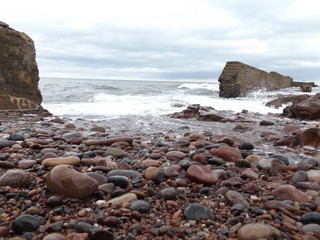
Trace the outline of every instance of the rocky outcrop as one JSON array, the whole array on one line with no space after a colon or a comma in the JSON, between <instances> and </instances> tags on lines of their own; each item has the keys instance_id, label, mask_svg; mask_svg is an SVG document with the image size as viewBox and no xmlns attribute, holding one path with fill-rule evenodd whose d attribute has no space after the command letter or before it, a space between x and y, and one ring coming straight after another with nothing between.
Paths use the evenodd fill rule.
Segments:
<instances>
[{"instance_id":1,"label":"rocky outcrop","mask_svg":"<svg viewBox=\"0 0 320 240\"><path fill-rule=\"evenodd\" d=\"M39 109L42 101L41 93L38 87L39 75L38 67L36 61L36 54L33 40L23 32L20 32L10 28L8 24L0 22L0 110L21 109Z\"/></svg>"},{"instance_id":2,"label":"rocky outcrop","mask_svg":"<svg viewBox=\"0 0 320 240\"><path fill-rule=\"evenodd\" d=\"M273 90L289 87L292 85L292 77L284 76L278 73L274 72L269 73L259 69L243 63L236 61L231 61L227 62L218 80L220 84L219 86L220 90L219 96L228 98L235 97L239 97L246 96L247 93L258 89Z\"/></svg>"},{"instance_id":3,"label":"rocky outcrop","mask_svg":"<svg viewBox=\"0 0 320 240\"><path fill-rule=\"evenodd\" d=\"M303 95L293 95L280 97L266 103L266 106L271 107L277 108L281 107L285 104L290 104L290 105L299 103L305 100L311 96L312 95L305 94L301 94Z\"/></svg>"}]
</instances>

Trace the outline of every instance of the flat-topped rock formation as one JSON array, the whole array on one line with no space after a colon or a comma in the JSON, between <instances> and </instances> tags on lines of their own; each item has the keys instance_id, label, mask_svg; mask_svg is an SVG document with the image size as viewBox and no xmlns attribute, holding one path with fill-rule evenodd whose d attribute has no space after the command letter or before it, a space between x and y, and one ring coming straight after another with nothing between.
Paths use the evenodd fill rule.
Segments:
<instances>
[{"instance_id":1,"label":"flat-topped rock formation","mask_svg":"<svg viewBox=\"0 0 320 240\"><path fill-rule=\"evenodd\" d=\"M274 72L269 73L241 62L235 61L230 61L226 63L226 64L219 78L220 86L220 91L219 96L229 98L246 96L247 93L258 89L273 90L284 88L292 86L293 81L291 77L282 75L278 73Z\"/></svg>"},{"instance_id":2,"label":"flat-topped rock formation","mask_svg":"<svg viewBox=\"0 0 320 240\"><path fill-rule=\"evenodd\" d=\"M0 110L25 109L39 109L42 99L41 93L38 87L39 77L39 73L36 58L35 46L33 41L29 36L22 32L17 31L9 27L9 25L0 21Z\"/></svg>"}]
</instances>

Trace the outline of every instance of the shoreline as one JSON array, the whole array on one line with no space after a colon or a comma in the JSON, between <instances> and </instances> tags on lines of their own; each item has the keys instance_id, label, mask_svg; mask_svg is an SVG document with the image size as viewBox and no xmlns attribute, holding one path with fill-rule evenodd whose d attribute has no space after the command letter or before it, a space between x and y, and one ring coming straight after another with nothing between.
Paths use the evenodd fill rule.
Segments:
<instances>
[{"instance_id":1,"label":"shoreline","mask_svg":"<svg viewBox=\"0 0 320 240\"><path fill-rule=\"evenodd\" d=\"M13 118L0 119L0 196L1 200L0 237L18 239L102 239L157 239L249 239L255 234L267 239L317 239L320 235L320 169L319 146L301 146L308 129L319 129L319 122L301 121L280 117L274 114L266 115L248 112L234 113L219 111L226 118L234 120L227 122L208 122L191 119L177 119L161 116L152 119L147 116L101 121L95 121L62 119L55 116L28 114ZM56 165L66 164L68 157L72 157L72 172L65 170L68 176L76 175L84 179L81 185L88 181L87 175L99 186L90 194L83 199L79 197L77 187L67 194L65 189L54 190L48 184L48 176L54 167L45 163L52 160ZM15 176L26 177L25 183L12 176L7 179L10 171L16 171ZM27 219L35 224L27 230L21 222ZM57 184L63 176L58 174L51 181Z\"/></svg>"}]
</instances>

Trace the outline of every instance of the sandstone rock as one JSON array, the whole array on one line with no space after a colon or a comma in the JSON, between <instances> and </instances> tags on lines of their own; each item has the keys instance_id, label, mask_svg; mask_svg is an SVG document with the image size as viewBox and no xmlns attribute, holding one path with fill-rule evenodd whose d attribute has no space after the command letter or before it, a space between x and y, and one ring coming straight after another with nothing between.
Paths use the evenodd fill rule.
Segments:
<instances>
[{"instance_id":1,"label":"sandstone rock","mask_svg":"<svg viewBox=\"0 0 320 240\"><path fill-rule=\"evenodd\" d=\"M133 201L137 200L137 198L136 194L132 193L128 193L124 194L118 197L112 199L107 202L107 203L112 205L113 206L118 206L122 204L122 203L129 202L129 203Z\"/></svg>"},{"instance_id":2,"label":"sandstone rock","mask_svg":"<svg viewBox=\"0 0 320 240\"><path fill-rule=\"evenodd\" d=\"M306 94L302 94L304 95L296 95L281 97L278 98L273 100L266 103L266 106L271 107L278 108L282 107L282 105L290 103L292 104L296 104L301 102L310 97L310 95Z\"/></svg>"},{"instance_id":3,"label":"sandstone rock","mask_svg":"<svg viewBox=\"0 0 320 240\"><path fill-rule=\"evenodd\" d=\"M298 202L303 204L309 202L309 197L304 193L296 189L294 186L290 185L283 185L276 189L277 190L272 191L272 195L273 195L277 198L285 200L289 200Z\"/></svg>"},{"instance_id":4,"label":"sandstone rock","mask_svg":"<svg viewBox=\"0 0 320 240\"><path fill-rule=\"evenodd\" d=\"M53 167L59 165L75 165L79 163L80 163L80 158L75 156L73 156L69 157L53 158L48 158L42 161L41 164L42 165L48 167Z\"/></svg>"},{"instance_id":5,"label":"sandstone rock","mask_svg":"<svg viewBox=\"0 0 320 240\"><path fill-rule=\"evenodd\" d=\"M189 167L186 174L188 178L192 180L193 181L209 185L215 184L218 180L218 176L215 174L208 168L204 166L200 165L193 165Z\"/></svg>"},{"instance_id":6,"label":"sandstone rock","mask_svg":"<svg viewBox=\"0 0 320 240\"><path fill-rule=\"evenodd\" d=\"M76 198L83 199L89 197L98 187L97 181L90 177L85 174L79 172L74 169L69 165L58 165L53 168L46 177L46 185L49 190L54 193L59 194L65 195Z\"/></svg>"},{"instance_id":7,"label":"sandstone rock","mask_svg":"<svg viewBox=\"0 0 320 240\"><path fill-rule=\"evenodd\" d=\"M247 93L255 90L260 89L273 90L292 86L292 78L284 76L275 72L271 72L269 73L240 62L231 61L233 62L227 62L218 80L220 84L219 86L220 90L219 95L221 97L228 97L226 98L235 97L246 96Z\"/></svg>"},{"instance_id":8,"label":"sandstone rock","mask_svg":"<svg viewBox=\"0 0 320 240\"><path fill-rule=\"evenodd\" d=\"M30 184L31 180L30 176L23 170L17 169L12 169L14 170L9 170L3 174L0 178L0 186L21 187L27 186Z\"/></svg>"},{"instance_id":9,"label":"sandstone rock","mask_svg":"<svg viewBox=\"0 0 320 240\"><path fill-rule=\"evenodd\" d=\"M234 162L237 160L242 159L242 156L240 152L236 149L232 147L226 146L222 146L217 149L211 149L211 153L221 158L226 161L230 162Z\"/></svg>"},{"instance_id":10,"label":"sandstone rock","mask_svg":"<svg viewBox=\"0 0 320 240\"><path fill-rule=\"evenodd\" d=\"M245 225L244 225L238 230L237 234L240 240L252 240L265 239L269 239L272 237L273 233L273 232L269 226L265 224L261 223L249 223Z\"/></svg>"},{"instance_id":11,"label":"sandstone rock","mask_svg":"<svg viewBox=\"0 0 320 240\"><path fill-rule=\"evenodd\" d=\"M316 119L320 119L320 93L317 93L317 94L297 104L295 104L289 108L289 110L293 117L301 119L308 119L312 120Z\"/></svg>"},{"instance_id":12,"label":"sandstone rock","mask_svg":"<svg viewBox=\"0 0 320 240\"><path fill-rule=\"evenodd\" d=\"M42 97L38 87L39 75L38 67L36 61L36 54L33 40L23 32L16 31L8 26L1 25L0 28L0 109L6 110L11 109L39 109L42 101Z\"/></svg>"}]
</instances>

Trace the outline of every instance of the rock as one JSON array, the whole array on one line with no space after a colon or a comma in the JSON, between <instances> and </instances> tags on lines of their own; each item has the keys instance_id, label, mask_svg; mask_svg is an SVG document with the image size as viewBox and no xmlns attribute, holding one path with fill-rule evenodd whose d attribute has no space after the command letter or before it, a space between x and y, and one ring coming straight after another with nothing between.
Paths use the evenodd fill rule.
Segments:
<instances>
[{"instance_id":1,"label":"rock","mask_svg":"<svg viewBox=\"0 0 320 240\"><path fill-rule=\"evenodd\" d=\"M202 183L207 185L211 185L216 183L218 181L218 177L217 175L212 173L212 171L208 168L204 166L200 165L193 165L189 167L186 174L188 178L195 182Z\"/></svg>"},{"instance_id":2,"label":"rock","mask_svg":"<svg viewBox=\"0 0 320 240\"><path fill-rule=\"evenodd\" d=\"M9 228L4 226L0 226L0 238L2 238L6 237L10 230Z\"/></svg>"},{"instance_id":3,"label":"rock","mask_svg":"<svg viewBox=\"0 0 320 240\"><path fill-rule=\"evenodd\" d=\"M94 230L91 235L90 240L113 240L114 238L113 234L108 230L106 229L96 229L98 230Z\"/></svg>"},{"instance_id":4,"label":"rock","mask_svg":"<svg viewBox=\"0 0 320 240\"><path fill-rule=\"evenodd\" d=\"M312 223L310 224L304 225L301 230L306 233L307 232L311 232L320 234L320 224L316 224Z\"/></svg>"},{"instance_id":5,"label":"rock","mask_svg":"<svg viewBox=\"0 0 320 240\"><path fill-rule=\"evenodd\" d=\"M240 152L236 149L232 147L228 146L221 146L217 149L211 149L211 153L219 157L228 162L235 162L236 160L243 159L243 158Z\"/></svg>"},{"instance_id":6,"label":"rock","mask_svg":"<svg viewBox=\"0 0 320 240\"><path fill-rule=\"evenodd\" d=\"M289 110L292 116L296 118L303 119L307 119L311 120L320 119L320 110L319 112L320 106L320 93L318 93L313 96L299 103L295 104L289 108Z\"/></svg>"},{"instance_id":7,"label":"rock","mask_svg":"<svg viewBox=\"0 0 320 240\"><path fill-rule=\"evenodd\" d=\"M240 159L235 161L235 166L242 168L247 168L251 166L251 162L249 160L245 159Z\"/></svg>"},{"instance_id":8,"label":"rock","mask_svg":"<svg viewBox=\"0 0 320 240\"><path fill-rule=\"evenodd\" d=\"M288 157L287 159L285 156L279 155L272 155L271 158L273 159L277 159L281 161L286 165L289 165Z\"/></svg>"},{"instance_id":9,"label":"rock","mask_svg":"<svg viewBox=\"0 0 320 240\"><path fill-rule=\"evenodd\" d=\"M314 170L310 170L306 172L307 176L307 180L310 181L320 181L320 170L316 170L312 169Z\"/></svg>"},{"instance_id":10,"label":"rock","mask_svg":"<svg viewBox=\"0 0 320 240\"><path fill-rule=\"evenodd\" d=\"M212 159L208 159L207 162L209 164L215 165L219 166L225 164L226 162L221 158L210 158Z\"/></svg>"},{"instance_id":11,"label":"rock","mask_svg":"<svg viewBox=\"0 0 320 240\"><path fill-rule=\"evenodd\" d=\"M65 195L76 198L83 199L89 197L93 192L97 190L98 186L97 181L90 177L85 174L79 172L74 169L69 165L58 165L52 169L46 177L46 185L49 190L54 193L59 194Z\"/></svg>"},{"instance_id":12,"label":"rock","mask_svg":"<svg viewBox=\"0 0 320 240\"><path fill-rule=\"evenodd\" d=\"M228 190L225 194L224 196L226 200L229 204L233 206L235 204L240 204L247 208L251 207L250 206L250 205L247 201L242 195L242 194L236 191L232 190Z\"/></svg>"},{"instance_id":13,"label":"rock","mask_svg":"<svg viewBox=\"0 0 320 240\"><path fill-rule=\"evenodd\" d=\"M15 30L9 27L0 27L0 109L4 110L13 109L39 109L42 101L42 97L38 87L39 75L38 67L36 61L36 54L33 40L26 34Z\"/></svg>"},{"instance_id":14,"label":"rock","mask_svg":"<svg viewBox=\"0 0 320 240\"><path fill-rule=\"evenodd\" d=\"M137 211L141 213L148 213L150 210L150 204L147 202L143 200L138 200L130 202L129 207L129 209L133 211Z\"/></svg>"},{"instance_id":15,"label":"rock","mask_svg":"<svg viewBox=\"0 0 320 240\"><path fill-rule=\"evenodd\" d=\"M16 141L6 140L0 140L0 150L6 147L11 147L15 144L17 144L17 143ZM0 106L1 108L1 103ZM1 95L0 97L1 99Z\"/></svg>"},{"instance_id":16,"label":"rock","mask_svg":"<svg viewBox=\"0 0 320 240\"><path fill-rule=\"evenodd\" d=\"M11 169L7 171L0 177L0 185L2 186L19 187L23 187L27 186L31 183L31 179L29 175L23 170L17 169Z\"/></svg>"},{"instance_id":17,"label":"rock","mask_svg":"<svg viewBox=\"0 0 320 240\"><path fill-rule=\"evenodd\" d=\"M122 188L126 188L129 184L128 178L124 176L120 176L114 175L116 176L112 176L108 177L107 182L108 183L112 183L116 186L118 186Z\"/></svg>"},{"instance_id":18,"label":"rock","mask_svg":"<svg viewBox=\"0 0 320 240\"><path fill-rule=\"evenodd\" d=\"M80 222L77 222L75 226L75 230L79 233L90 233L93 228L93 225L90 224L82 221L78 221Z\"/></svg>"},{"instance_id":19,"label":"rock","mask_svg":"<svg viewBox=\"0 0 320 240\"><path fill-rule=\"evenodd\" d=\"M105 153L107 156L110 155L114 157L117 157L118 158L126 156L126 154L123 150L116 148L108 148Z\"/></svg>"},{"instance_id":20,"label":"rock","mask_svg":"<svg viewBox=\"0 0 320 240\"><path fill-rule=\"evenodd\" d=\"M0 161L0 168L15 168L15 164L13 162L7 161Z\"/></svg>"},{"instance_id":21,"label":"rock","mask_svg":"<svg viewBox=\"0 0 320 240\"><path fill-rule=\"evenodd\" d=\"M309 224L313 223L316 224L320 224L320 213L316 212L308 212L310 213L306 213L301 216L300 221L304 224Z\"/></svg>"},{"instance_id":22,"label":"rock","mask_svg":"<svg viewBox=\"0 0 320 240\"><path fill-rule=\"evenodd\" d=\"M130 144L132 144L133 140L133 138L129 137L116 137L107 139L99 140L87 140L85 143L86 146L97 145L112 145L113 143L120 142L126 142Z\"/></svg>"},{"instance_id":23,"label":"rock","mask_svg":"<svg viewBox=\"0 0 320 240\"><path fill-rule=\"evenodd\" d=\"M193 204L189 204L184 210L184 214L187 220L198 220L207 219L214 220L214 216L211 210L207 207L201 204L197 203L191 203Z\"/></svg>"},{"instance_id":24,"label":"rock","mask_svg":"<svg viewBox=\"0 0 320 240\"><path fill-rule=\"evenodd\" d=\"M269 239L272 237L273 233L270 226L262 223L249 223L244 225L238 230L237 234L240 240L252 240L265 239Z\"/></svg>"},{"instance_id":25,"label":"rock","mask_svg":"<svg viewBox=\"0 0 320 240\"><path fill-rule=\"evenodd\" d=\"M92 178L97 181L97 182L99 186L104 184L107 183L107 178L103 175L97 172L87 172L86 175Z\"/></svg>"},{"instance_id":26,"label":"rock","mask_svg":"<svg viewBox=\"0 0 320 240\"><path fill-rule=\"evenodd\" d=\"M81 136L81 134L76 132L70 132L63 134L62 137L63 138L68 140L74 138L80 138Z\"/></svg>"},{"instance_id":27,"label":"rock","mask_svg":"<svg viewBox=\"0 0 320 240\"><path fill-rule=\"evenodd\" d=\"M295 104L299 103L304 100L310 97L311 96L307 94L303 94L301 95L292 95L278 98L273 100L266 103L266 106L271 107L273 107L277 109L281 107L285 104Z\"/></svg>"},{"instance_id":28,"label":"rock","mask_svg":"<svg viewBox=\"0 0 320 240\"><path fill-rule=\"evenodd\" d=\"M166 200L169 200L176 199L176 197L177 193L175 188L173 187L168 187L170 188L165 188L160 191L160 196Z\"/></svg>"},{"instance_id":29,"label":"rock","mask_svg":"<svg viewBox=\"0 0 320 240\"><path fill-rule=\"evenodd\" d=\"M109 216L105 218L104 218L102 222L104 226L105 225L106 225L110 227L115 226L117 226L119 223L119 218L115 216Z\"/></svg>"},{"instance_id":30,"label":"rock","mask_svg":"<svg viewBox=\"0 0 320 240\"><path fill-rule=\"evenodd\" d=\"M42 217L38 217L27 214L23 214L19 216L12 222L12 227L11 225L12 230L18 234L21 234L25 232L32 232L36 230L40 226L45 223L45 221Z\"/></svg>"},{"instance_id":31,"label":"rock","mask_svg":"<svg viewBox=\"0 0 320 240\"><path fill-rule=\"evenodd\" d=\"M137 200L137 196L135 194L131 193L127 193L112 199L107 202L107 203L112 205L113 206L118 206L122 204L122 203L129 202L129 203L133 201Z\"/></svg>"},{"instance_id":32,"label":"rock","mask_svg":"<svg viewBox=\"0 0 320 240\"><path fill-rule=\"evenodd\" d=\"M48 158L46 159L41 162L41 165L48 167L53 167L59 165L75 165L80 163L80 158L75 156L71 156L71 157L52 158Z\"/></svg>"},{"instance_id":33,"label":"rock","mask_svg":"<svg viewBox=\"0 0 320 240\"><path fill-rule=\"evenodd\" d=\"M298 171L296 172L295 172L291 179L292 182L296 183L308 181L308 176L306 172L304 171Z\"/></svg>"},{"instance_id":34,"label":"rock","mask_svg":"<svg viewBox=\"0 0 320 240\"><path fill-rule=\"evenodd\" d=\"M25 160L20 160L17 165L17 168L23 169L27 169L32 168L36 163L37 165L37 161L35 160L31 160L23 159Z\"/></svg>"},{"instance_id":35,"label":"rock","mask_svg":"<svg viewBox=\"0 0 320 240\"><path fill-rule=\"evenodd\" d=\"M148 167L145 171L144 176L146 180L153 180L157 177L156 176L160 170L158 167Z\"/></svg>"},{"instance_id":36,"label":"rock","mask_svg":"<svg viewBox=\"0 0 320 240\"><path fill-rule=\"evenodd\" d=\"M229 98L236 97L241 97L246 96L249 92L260 89L273 90L289 87L292 85L292 77L284 76L278 73L274 72L269 73L241 62L235 61L228 61L225 66L218 80L220 84L219 85L220 90L219 95L221 97L225 97Z\"/></svg>"},{"instance_id":37,"label":"rock","mask_svg":"<svg viewBox=\"0 0 320 240\"><path fill-rule=\"evenodd\" d=\"M11 133L8 139L8 140L19 141L24 141L25 139L25 138L22 134L16 133L12 133L12 135Z\"/></svg>"},{"instance_id":38,"label":"rock","mask_svg":"<svg viewBox=\"0 0 320 240\"><path fill-rule=\"evenodd\" d=\"M185 158L185 154L183 152L175 151L171 151L169 152L165 154L167 155L165 155L167 159L177 159L181 160Z\"/></svg>"},{"instance_id":39,"label":"rock","mask_svg":"<svg viewBox=\"0 0 320 240\"><path fill-rule=\"evenodd\" d=\"M320 147L320 128L311 128L304 131L300 134L296 136L296 140L295 144L297 144L297 143L301 146L309 146L313 147L318 148Z\"/></svg>"},{"instance_id":40,"label":"rock","mask_svg":"<svg viewBox=\"0 0 320 240\"><path fill-rule=\"evenodd\" d=\"M277 159L273 159L271 162L271 166L270 171L271 175L277 175L281 174L280 175L288 171L288 168L281 160Z\"/></svg>"},{"instance_id":41,"label":"rock","mask_svg":"<svg viewBox=\"0 0 320 240\"><path fill-rule=\"evenodd\" d=\"M64 240L68 239L63 235L58 233L51 233L47 235L42 239L45 240Z\"/></svg>"},{"instance_id":42,"label":"rock","mask_svg":"<svg viewBox=\"0 0 320 240\"><path fill-rule=\"evenodd\" d=\"M104 193L111 194L114 190L114 184L112 183L108 183L100 185L99 184L98 190L101 191L106 192Z\"/></svg>"},{"instance_id":43,"label":"rock","mask_svg":"<svg viewBox=\"0 0 320 240\"><path fill-rule=\"evenodd\" d=\"M259 174L255 172L250 168L247 168L243 170L241 174L241 177L244 178L257 179L259 178Z\"/></svg>"},{"instance_id":44,"label":"rock","mask_svg":"<svg viewBox=\"0 0 320 240\"><path fill-rule=\"evenodd\" d=\"M294 186L290 185L283 185L270 193L273 195L277 198L286 200L290 200L296 202L298 202L302 204L309 202L309 198L307 195L300 191L295 188Z\"/></svg>"},{"instance_id":45,"label":"rock","mask_svg":"<svg viewBox=\"0 0 320 240\"><path fill-rule=\"evenodd\" d=\"M264 120L262 120L259 125L262 126L269 126L274 125L276 124L272 121Z\"/></svg>"},{"instance_id":46,"label":"rock","mask_svg":"<svg viewBox=\"0 0 320 240\"><path fill-rule=\"evenodd\" d=\"M238 148L242 150L250 150L254 149L254 145L252 143L248 142L243 142L243 144L242 142Z\"/></svg>"},{"instance_id":47,"label":"rock","mask_svg":"<svg viewBox=\"0 0 320 240\"><path fill-rule=\"evenodd\" d=\"M111 170L106 176L106 178L108 178L112 176L124 176L128 178L128 179L137 177L140 173L139 172L134 170L129 170L118 169L114 170Z\"/></svg>"}]
</instances>

